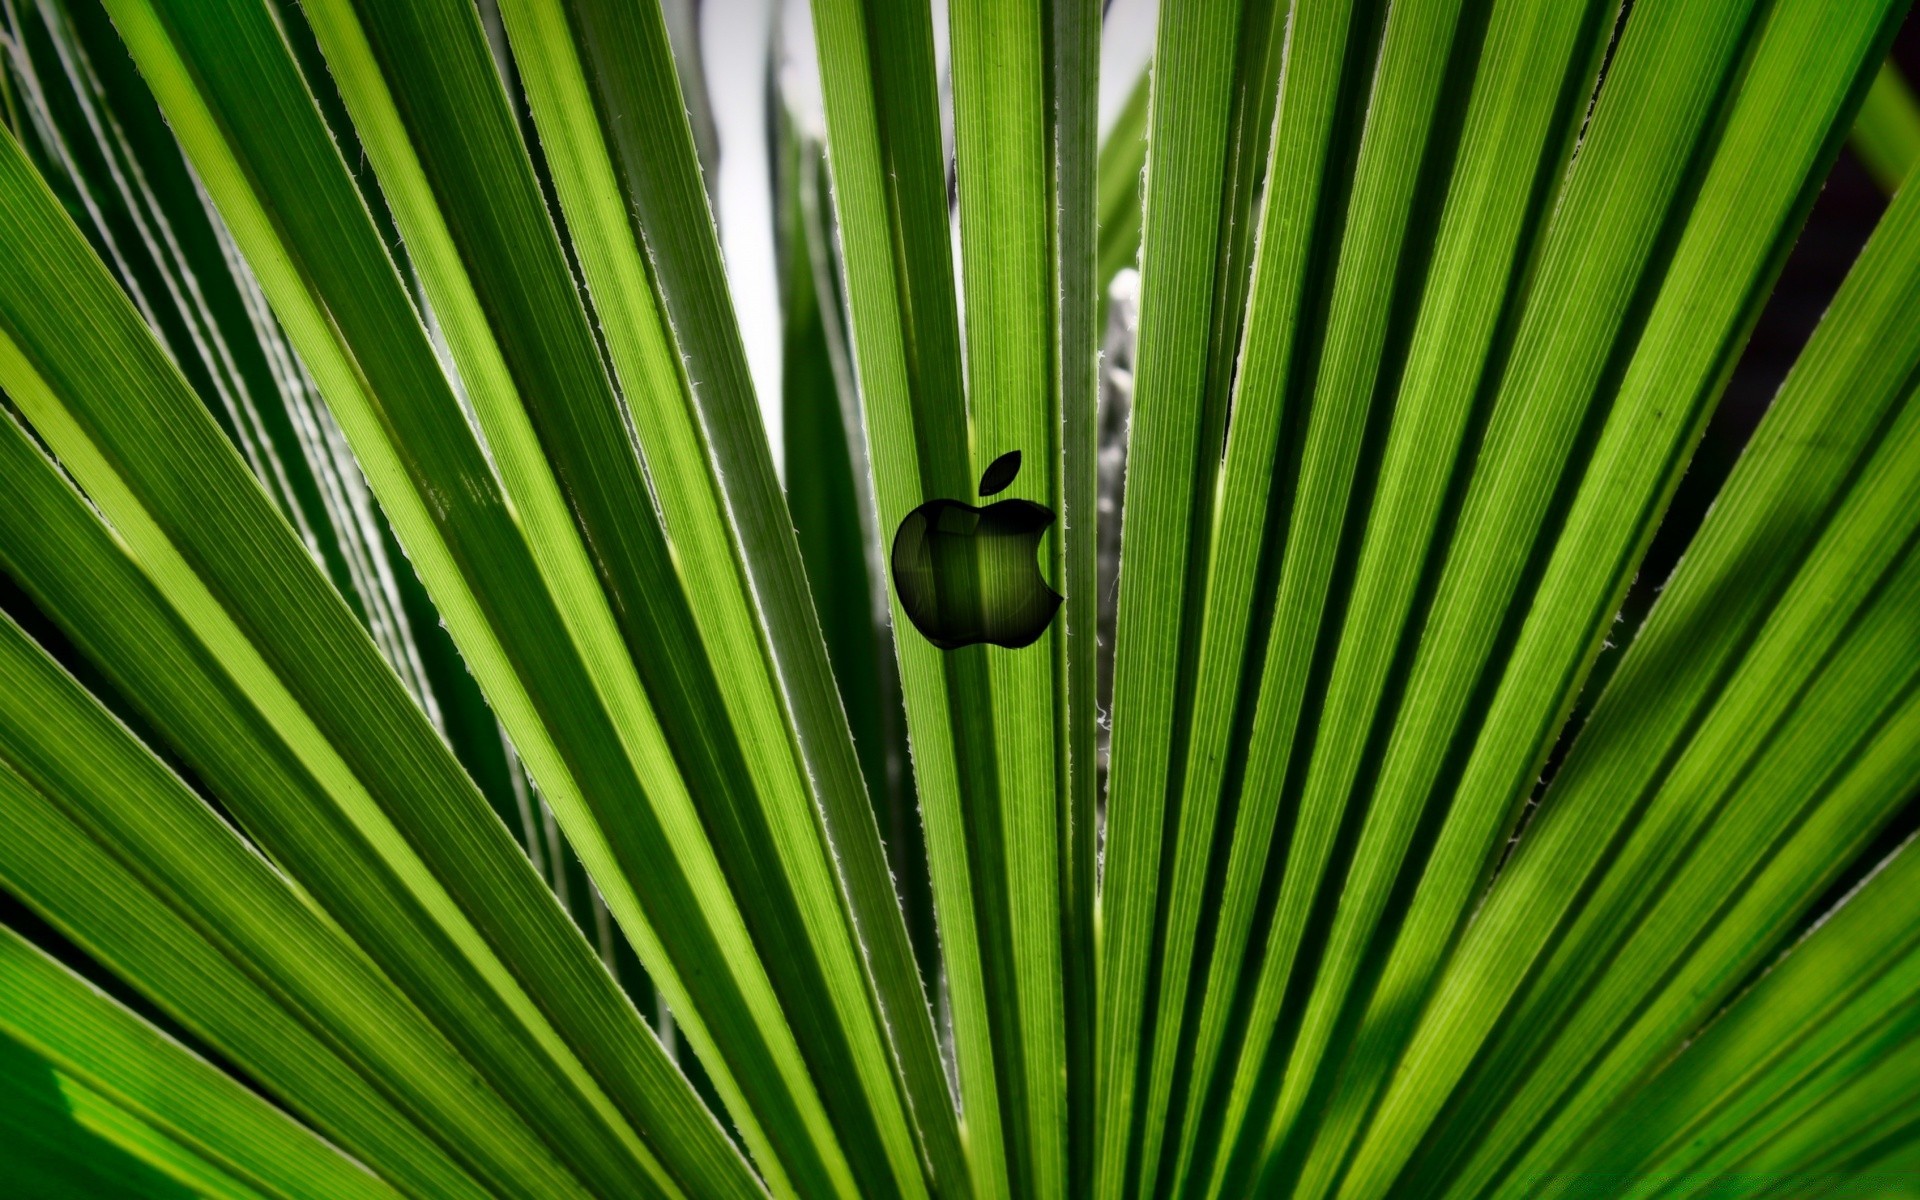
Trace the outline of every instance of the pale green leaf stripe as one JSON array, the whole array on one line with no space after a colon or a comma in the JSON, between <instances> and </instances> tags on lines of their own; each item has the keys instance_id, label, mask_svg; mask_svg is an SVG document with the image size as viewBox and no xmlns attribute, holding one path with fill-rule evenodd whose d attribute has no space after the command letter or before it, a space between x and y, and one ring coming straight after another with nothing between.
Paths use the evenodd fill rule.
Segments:
<instances>
[{"instance_id":1,"label":"pale green leaf stripe","mask_svg":"<svg viewBox=\"0 0 1920 1200\"><path fill-rule=\"evenodd\" d=\"M909 1119L895 1090L883 1029L865 988L860 947L838 899L829 846L823 843L796 747L783 719L772 663L762 655L745 576L724 587L733 553L725 512L699 439L698 414L683 398L677 366L594 124L575 119L548 126L547 149L563 199L601 198L594 235L579 244L608 347L623 378L684 584L652 528L649 491L611 390L469 3L446 0L402 6L311 5L308 10L421 274L485 426L501 426L489 410L517 393L622 613L669 608L673 620L635 621L624 632L639 659L668 648L649 695L679 747L702 738L733 741L721 753L745 757L701 799L732 812L708 817L711 834L766 961L828 1108L871 1195L899 1186L913 1195L919 1171ZM522 56L523 76L536 97L551 96L551 62ZM686 677L717 679L727 709L684 697ZM699 591L690 623L674 602L682 585ZM575 94L557 112L592 111L577 73ZM456 122L467 136L448 140L434 131ZM710 668L690 653L703 637ZM537 44L565 46L550 29Z\"/></svg>"},{"instance_id":2,"label":"pale green leaf stripe","mask_svg":"<svg viewBox=\"0 0 1920 1200\"><path fill-rule=\"evenodd\" d=\"M1749 1156L1781 1157L1776 1141L1851 1131L1821 1119L1823 1107L1882 1075L1909 1094L1920 1093L1920 1040L1920 913L1915 912L1920 871L1904 849L1677 1055L1588 1136L1580 1150L1554 1167L1551 1179L1692 1177L1707 1180L1727 1170L1745 1170Z\"/></svg>"},{"instance_id":3,"label":"pale green leaf stripe","mask_svg":"<svg viewBox=\"0 0 1920 1200\"><path fill-rule=\"evenodd\" d=\"M116 22L343 427L442 615L573 844L702 1058L754 1154L777 1188L797 1170L810 1190L841 1191L851 1185L826 1115L689 796L524 411L492 402L491 462L477 443L268 13L250 4L169 6L167 23L137 0L113 1ZM509 482L512 507L491 472L495 462ZM217 60L218 71L189 67Z\"/></svg>"},{"instance_id":4,"label":"pale green leaf stripe","mask_svg":"<svg viewBox=\"0 0 1920 1200\"><path fill-rule=\"evenodd\" d=\"M1710 14L1651 6L1637 9L1563 197L1462 511L1372 792L1347 865L1338 864L1338 907L1299 1041L1308 1056L1337 1039L1335 1022L1352 1029L1371 998L1390 1054L1471 901L1599 642L1724 374L1724 364L1782 251L1779 229L1795 222L1812 195L1805 181L1828 163L1862 50L1881 29L1879 10L1819 35L1811 63L1787 57L1809 45L1804 33L1771 26L1723 137L1697 149L1748 23L1738 10ZM1643 328L1569 317L1595 309L1627 314L1627 297L1651 290L1646 272L1690 158L1717 150L1683 235ZM1419 882L1377 995L1346 988L1366 958L1389 953L1378 924L1390 895L1412 871ZM1460 779L1442 777L1472 694L1499 682ZM1283 1182L1303 1169L1283 1122L1299 1105L1282 1100L1259 1152ZM1310 1195L1333 1186L1351 1130L1321 1139L1304 1167ZM1627 361L1622 336L1637 343L1613 404L1594 406L1609 364ZM1284 1098L1315 1078L1298 1058L1285 1070ZM1566 512L1558 545L1535 549L1542 526ZM1775 109L1790 79L1818 100ZM1258 1066L1244 1056L1236 1094L1250 1097ZM1496 642L1515 636L1510 662L1490 669ZM1517 635L1501 633L1515 604L1528 614ZM1446 820L1433 847L1418 829L1443 813ZM1263 968L1262 990L1280 991L1271 955ZM1435 793L1458 801L1431 811ZM1256 1001L1254 1030L1268 1010Z\"/></svg>"},{"instance_id":5,"label":"pale green leaf stripe","mask_svg":"<svg viewBox=\"0 0 1920 1200\"><path fill-rule=\"evenodd\" d=\"M1067 420L1078 440L1071 521L1087 522L1092 514L1092 339L1088 167L1086 85L1093 76L1082 45L1078 70L1061 71L1049 51L1054 37L1082 37L1095 14L1078 0L962 0L951 7L956 164L962 253L969 414L975 472L1009 450L1023 453L1021 472L1008 494L1065 506ZM1015 1194L1038 1197L1068 1196L1068 1076L1089 1063L1069 1064L1066 947L1083 956L1091 947L1064 923L1070 905L1077 916L1090 916L1090 860L1081 861L1072 813L1092 819L1090 736L1073 737L1066 722L1071 712L1091 735L1093 529L1088 525L1055 529L1044 550L1054 585L1079 597L1073 609L1028 650L983 649L997 778L997 819L1011 971L1000 992L1014 1017L999 1040ZM1076 1033L1085 1032L1087 992L1075 961ZM1078 128L1055 128L1055 110L1072 114ZM1081 171L1070 197L1062 170ZM1073 771L1070 737L1085 756ZM1071 852L1079 870L1062 869Z\"/></svg>"},{"instance_id":6,"label":"pale green leaf stripe","mask_svg":"<svg viewBox=\"0 0 1920 1200\"><path fill-rule=\"evenodd\" d=\"M1908 318L1920 295L1920 195L1897 202L1875 234L1629 654L1608 686L1553 788L1550 802L1466 935L1381 1106L1348 1187L1356 1195L1382 1190L1491 1029L1579 892L1568 883L1595 866L1593 847L1607 845L1640 810L1622 801L1655 787L1705 715L1723 700L1729 679L1796 574L1805 577L1808 552L1824 535L1843 548L1857 545L1860 534L1826 530L1920 364L1920 333ZM1818 664L1805 656L1780 659L1787 676L1752 676L1749 703L1789 691ZM1805 636L1837 637L1819 588L1810 593ZM1833 586L1864 569L1856 558L1844 560ZM1744 744L1751 727L1737 723L1729 727Z\"/></svg>"},{"instance_id":7,"label":"pale green leaf stripe","mask_svg":"<svg viewBox=\"0 0 1920 1200\"><path fill-rule=\"evenodd\" d=\"M1888 59L1877 72L1858 113L1850 137L1851 145L1877 183L1890 194L1897 192L1920 162L1920 102L1894 62Z\"/></svg>"},{"instance_id":8,"label":"pale green leaf stripe","mask_svg":"<svg viewBox=\"0 0 1920 1200\"><path fill-rule=\"evenodd\" d=\"M1909 403L1835 519L1836 532L1816 549L1781 604L1780 617L1757 637L1721 703L1699 726L1642 819L1626 838L1519 1007L1512 1026L1534 1036L1502 1038L1493 1055L1509 1067L1498 1078L1505 1109L1474 1164L1483 1175L1524 1138L1528 1163L1559 1152L1657 1046L1638 1038L1614 1043L1620 1026L1637 1013L1648 984L1691 954L1691 936L1718 899L1737 892L1748 865L1764 859L1770 832L1793 826L1835 761L1845 764L1883 711L1920 670L1920 555L1911 554L1920 499L1920 405ZM1779 684L1783 664L1805 664L1818 673L1798 687L1757 689L1753 674ZM1583 1069L1604 1048L1607 1061L1590 1075ZM1549 1108L1546 1100L1572 1091L1567 1103ZM1536 1126L1549 1110L1554 1116L1543 1132Z\"/></svg>"},{"instance_id":9,"label":"pale green leaf stripe","mask_svg":"<svg viewBox=\"0 0 1920 1200\"><path fill-rule=\"evenodd\" d=\"M1085 1197L1091 1192L1096 1110L1093 1069L1097 975L1095 925L1098 865L1097 793L1098 675L1098 459L1097 408L1106 280L1098 274L1099 153L1097 131L1101 9L1096 0L1051 0L1042 39L1051 51L1048 110L1053 126L1043 134L1052 148L1054 235L1052 293L1058 297L1053 351L1059 448L1056 452L1058 531L1055 575L1065 596L1056 640L1055 692L1064 794L1056 807L1061 886L1059 939L1065 1024L1067 1197Z\"/></svg>"},{"instance_id":10,"label":"pale green leaf stripe","mask_svg":"<svg viewBox=\"0 0 1920 1200\"><path fill-rule=\"evenodd\" d=\"M883 530L890 530L914 508L934 497L970 497L975 489L961 361L930 12L927 5L883 0L816 0L813 14L828 128L828 154L859 387L871 460L876 515ZM894 646L900 672L952 1017L958 1091L974 1195L1005 1198L1012 1187L1001 1092L1001 1023L1013 1015L1008 1004L991 1002L1007 984L995 798L997 788L980 650L940 651L913 629L895 594L891 607Z\"/></svg>"},{"instance_id":11,"label":"pale green leaf stripe","mask_svg":"<svg viewBox=\"0 0 1920 1200\"><path fill-rule=\"evenodd\" d=\"M11 830L0 871L29 902L144 990L190 1028L209 1031L209 1041L262 1078L375 1169L401 1181L420 1177L394 1163L387 1134L370 1140L356 1125L414 1122L494 1188L560 1196L590 1195L495 1092L354 947L8 620L0 631L0 798ZM296 1059L290 1071L234 1035L232 1021L260 1022L259 1005L288 1008L297 1022L273 1036ZM329 1077L344 1068L361 1073L392 1105L349 1093ZM138 963L150 938L152 950L192 968L179 974ZM200 943L193 953L182 954L181 938ZM136 905L151 914L126 915Z\"/></svg>"},{"instance_id":12,"label":"pale green leaf stripe","mask_svg":"<svg viewBox=\"0 0 1920 1200\"><path fill-rule=\"evenodd\" d=\"M219 664L214 704L178 700L197 680L162 672L122 676L151 718L180 737L187 753L241 805L274 852L297 865L306 882L464 1046L491 1045L519 1095L539 1106L561 1101L561 1137L611 1137L613 1179L652 1170L620 1107L665 1136L697 1173L744 1174L712 1122L364 636L319 575L37 179L7 174L7 245L19 248L10 288L0 292L0 316L32 349L33 362L9 358L5 377L18 402L115 524L122 541L187 625ZM143 639L114 624L130 615L107 606L78 639L127 637L110 662L140 663ZM23 581L44 588L67 563L55 553ZM611 1081L621 1106L602 1095L585 1062ZM547 1021L562 1021L584 1053L561 1044ZM284 748L257 754L263 723ZM72 587L68 608L98 600L83 587ZM328 871L342 854L363 864L355 870ZM256 643L245 628L275 630L271 643ZM24 489L32 478L22 471L8 481Z\"/></svg>"},{"instance_id":13,"label":"pale green leaf stripe","mask_svg":"<svg viewBox=\"0 0 1920 1200\"><path fill-rule=\"evenodd\" d=\"M326 1200L398 1196L394 1190L351 1159L46 956L11 930L0 929L0 989L9 999L0 1012L0 1027L76 1080L127 1109L269 1195Z\"/></svg>"},{"instance_id":14,"label":"pale green leaf stripe","mask_svg":"<svg viewBox=\"0 0 1920 1200\"><path fill-rule=\"evenodd\" d=\"M503 7L607 346L631 411L676 554L701 598L693 610L740 733L795 899L821 960L819 974L844 1031L801 1031L826 1098L869 1189L924 1187L913 1128L924 1130L928 1163L939 1177L962 1173L960 1146L927 1004L800 562L790 516L774 475L725 287L716 243L656 7L518 0ZM830 1035L846 1043L832 1055L818 1049ZM596 111L601 124L584 123L578 114Z\"/></svg>"},{"instance_id":15,"label":"pale green leaf stripe","mask_svg":"<svg viewBox=\"0 0 1920 1200\"><path fill-rule=\"evenodd\" d=\"M1106 1200L1124 1195L1157 922L1168 778L1178 778L1176 722L1184 722L1192 695L1183 686L1183 648L1198 615L1187 602L1205 544L1227 396L1213 392L1219 346L1223 248L1235 236L1226 219L1232 197L1225 183L1234 159L1241 36L1274 6L1237 0L1204 0L1167 8L1159 23L1149 106L1149 153L1143 200L1140 315L1123 516L1124 539L1117 612L1105 856L1101 893L1095 1079L1098 1106L1094 1194Z\"/></svg>"}]
</instances>

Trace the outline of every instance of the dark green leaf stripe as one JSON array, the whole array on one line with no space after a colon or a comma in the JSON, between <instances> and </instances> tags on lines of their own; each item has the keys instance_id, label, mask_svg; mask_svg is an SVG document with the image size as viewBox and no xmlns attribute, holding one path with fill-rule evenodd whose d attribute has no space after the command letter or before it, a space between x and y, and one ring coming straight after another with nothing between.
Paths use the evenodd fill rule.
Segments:
<instances>
[{"instance_id":1,"label":"dark green leaf stripe","mask_svg":"<svg viewBox=\"0 0 1920 1200\"><path fill-rule=\"evenodd\" d=\"M783 108L772 117L778 187L777 241L783 306L781 427L784 484L808 577L865 777L872 782L895 885L899 888L922 977L936 978L940 967L921 825L915 797L898 676L888 633L886 540L873 507L870 460L848 341L824 143L803 128L805 119Z\"/></svg>"},{"instance_id":2,"label":"dark green leaf stripe","mask_svg":"<svg viewBox=\"0 0 1920 1200\"><path fill-rule=\"evenodd\" d=\"M1064 599L1055 646L1054 717L1060 725L1056 780L1063 780L1063 793L1055 802L1061 895L1059 928L1066 1063L1066 1127L1056 1135L1066 1139L1068 1197L1090 1194L1096 1126L1094 1063L1097 994L1098 776L1098 459L1097 436L1098 350L1103 341L1105 283L1098 266L1099 166L1097 120L1100 8L1093 0L1054 0L1042 9L1042 44L1050 50L1048 91L1053 124L1041 134L1052 150L1053 191L1043 199L1057 226L1051 258L1055 309L1053 413L1060 437L1053 466L1059 483L1054 496L1059 518L1054 564Z\"/></svg>"}]
</instances>

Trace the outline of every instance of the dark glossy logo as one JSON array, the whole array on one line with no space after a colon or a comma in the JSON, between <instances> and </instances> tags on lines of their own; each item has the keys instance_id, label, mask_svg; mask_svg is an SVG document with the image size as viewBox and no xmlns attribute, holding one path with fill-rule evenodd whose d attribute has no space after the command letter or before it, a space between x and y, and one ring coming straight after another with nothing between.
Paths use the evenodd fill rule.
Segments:
<instances>
[{"instance_id":1,"label":"dark glossy logo","mask_svg":"<svg viewBox=\"0 0 1920 1200\"><path fill-rule=\"evenodd\" d=\"M904 610L915 627L936 646L949 650L979 642L1020 649L1039 639L1063 601L1041 576L1036 556L1041 539L1056 517L1052 510L1028 500L1008 499L980 508L953 499L935 499L913 510L898 527L890 555L895 585ZM995 460L983 473L978 487L982 499L1009 487L1020 468L1020 451L1012 451Z\"/></svg>"}]
</instances>

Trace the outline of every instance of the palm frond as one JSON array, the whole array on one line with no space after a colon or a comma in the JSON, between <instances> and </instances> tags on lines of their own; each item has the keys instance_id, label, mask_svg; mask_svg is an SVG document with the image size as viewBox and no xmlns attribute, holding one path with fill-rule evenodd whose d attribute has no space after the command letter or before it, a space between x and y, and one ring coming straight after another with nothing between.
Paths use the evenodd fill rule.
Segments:
<instances>
[{"instance_id":1,"label":"palm frond","mask_svg":"<svg viewBox=\"0 0 1920 1200\"><path fill-rule=\"evenodd\" d=\"M1151 61L1099 140L1102 9L1091 0L952 0L810 0L810 45L734 45L695 0L0 0L0 890L0 1006L0 1165L28 1193L130 1196L1483 1197L1920 1191L1920 993L1912 800L1920 788L1920 214L1914 98L1892 59L1900 0L1198 0L1161 6ZM1682 476L1844 146L1892 199L1729 475ZM718 163L741 150L706 93L723 53L766 71L784 381L754 380L715 226ZM1006 504L1034 549L907 563L895 530L994 536ZM1046 622L1004 637L980 615L1025 588Z\"/></svg>"}]
</instances>

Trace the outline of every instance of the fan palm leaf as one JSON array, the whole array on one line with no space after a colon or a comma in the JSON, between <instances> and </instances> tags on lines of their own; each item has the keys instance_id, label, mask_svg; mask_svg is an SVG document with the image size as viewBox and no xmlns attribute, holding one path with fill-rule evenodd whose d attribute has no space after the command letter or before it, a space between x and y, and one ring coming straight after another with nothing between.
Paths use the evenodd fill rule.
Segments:
<instances>
[{"instance_id":1,"label":"fan palm leaf","mask_svg":"<svg viewBox=\"0 0 1920 1200\"><path fill-rule=\"evenodd\" d=\"M1907 804L1920 790L1920 197L1920 110L1887 53L1906 11L1898 0L1200 0L1162 7L1150 66L1099 139L1100 6L1089 0L952 0L944 20L919 0L812 0L810 39L722 49L696 5L647 0L0 0L0 955L0 1159L29 1194L121 1196L1467 1197L1920 1190L1920 900ZM1674 503L1690 460L1846 138L1892 200L1704 517ZM1028 645L938 643L889 577L894 527L924 505L1002 491L1048 523L1031 570L988 557L940 587L1056 589L1065 600ZM717 145L702 45L768 59L786 383L754 379L713 213ZM1685 547L1669 576L1641 579L1657 532ZM1124 499L1100 464L1124 453Z\"/></svg>"}]
</instances>

